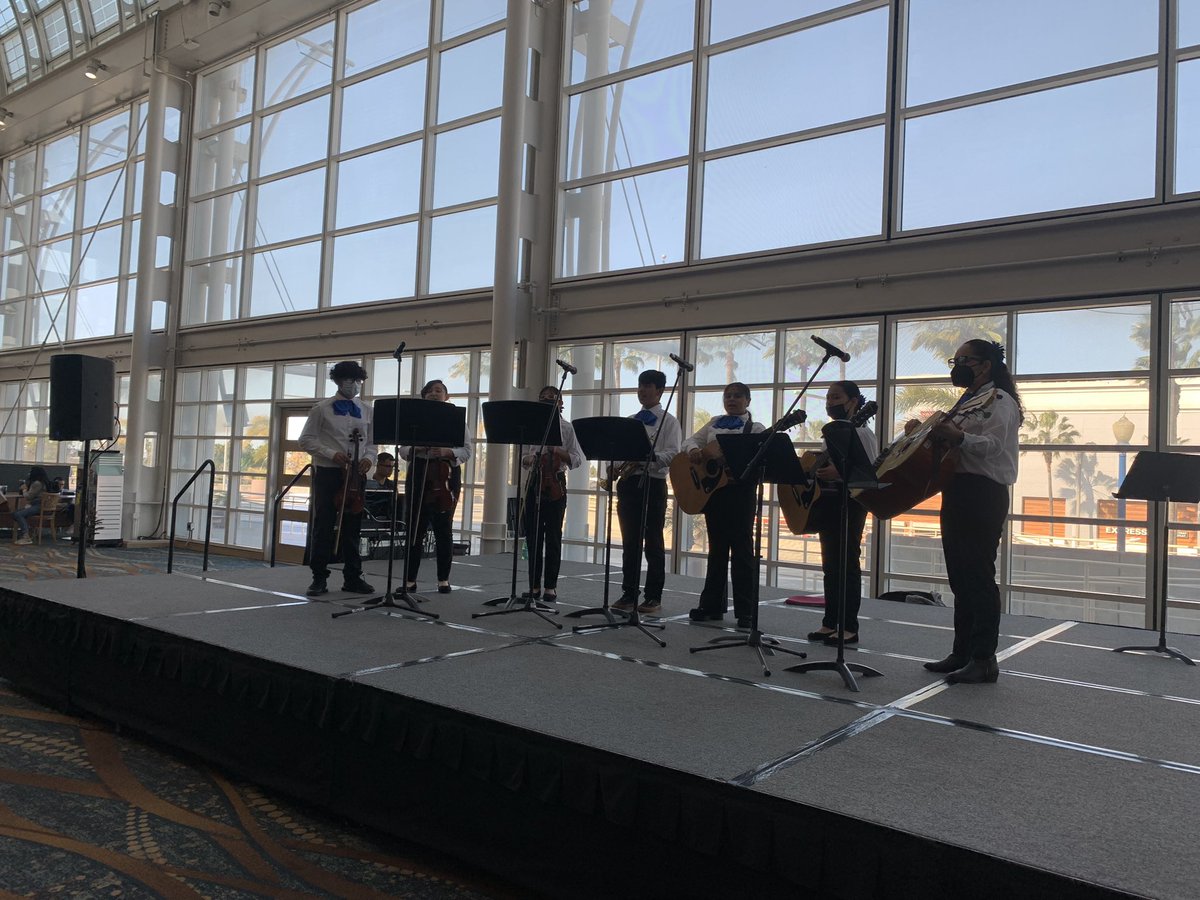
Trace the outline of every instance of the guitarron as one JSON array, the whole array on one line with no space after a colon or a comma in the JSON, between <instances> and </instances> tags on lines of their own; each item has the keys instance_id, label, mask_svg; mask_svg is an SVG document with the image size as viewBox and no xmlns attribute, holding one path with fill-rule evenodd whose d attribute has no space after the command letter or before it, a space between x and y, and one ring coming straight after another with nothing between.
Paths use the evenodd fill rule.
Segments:
<instances>
[{"instance_id":1,"label":"guitarron","mask_svg":"<svg viewBox=\"0 0 1200 900\"><path fill-rule=\"evenodd\" d=\"M879 519L888 519L907 511L943 490L953 476L958 450L932 438L931 433L938 424L948 421L957 424L969 415L982 412L996 400L995 388L987 393L960 400L947 412L935 412L911 433L900 437L883 451L875 464L877 479L887 486L863 490L855 494L857 501Z\"/></svg>"},{"instance_id":2,"label":"guitarron","mask_svg":"<svg viewBox=\"0 0 1200 900\"><path fill-rule=\"evenodd\" d=\"M782 512L790 532L794 534L810 533L814 530L809 521L812 508L820 496L822 491L819 481L814 477L808 486L778 484L778 492ZM820 452L808 451L801 456L801 463L806 473L811 474L823 467L829 462L829 455L827 451ZM879 405L874 401L867 401L853 416L850 421L854 429L863 426L876 414Z\"/></svg>"}]
</instances>

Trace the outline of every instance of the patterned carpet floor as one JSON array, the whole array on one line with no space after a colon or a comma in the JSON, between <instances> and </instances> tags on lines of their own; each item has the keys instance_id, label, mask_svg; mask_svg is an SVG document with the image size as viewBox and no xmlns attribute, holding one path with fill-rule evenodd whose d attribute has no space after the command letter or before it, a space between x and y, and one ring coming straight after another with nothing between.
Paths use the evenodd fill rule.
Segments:
<instances>
[{"instance_id":1,"label":"patterned carpet floor","mask_svg":"<svg viewBox=\"0 0 1200 900\"><path fill-rule=\"evenodd\" d=\"M0 544L0 580L75 577L77 569L77 545L63 541L26 545L17 545L6 541ZM157 573L165 573L167 569L168 550L163 548L88 547L85 556L85 570L88 577ZM214 554L210 554L209 571L266 567L263 561ZM177 547L174 556L174 568L180 571L200 572L203 564L202 552Z\"/></svg>"},{"instance_id":2,"label":"patterned carpet floor","mask_svg":"<svg viewBox=\"0 0 1200 900\"><path fill-rule=\"evenodd\" d=\"M153 744L119 733L107 723L60 714L17 692L0 679L0 898L24 896L113 897L303 898L314 897L508 898L528 895L433 851L335 820ZM8 546L0 548L0 579L69 577L75 574L74 547ZM166 550L88 550L88 576L165 571ZM209 571L264 563L213 556ZM179 569L200 570L200 555L175 552Z\"/></svg>"}]
</instances>

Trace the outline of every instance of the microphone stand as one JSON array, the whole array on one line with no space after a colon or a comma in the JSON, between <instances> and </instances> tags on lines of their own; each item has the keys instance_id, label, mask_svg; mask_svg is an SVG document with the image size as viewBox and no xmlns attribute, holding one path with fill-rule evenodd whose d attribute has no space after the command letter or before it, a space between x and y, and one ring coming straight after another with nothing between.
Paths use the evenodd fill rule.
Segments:
<instances>
[{"instance_id":1,"label":"microphone stand","mask_svg":"<svg viewBox=\"0 0 1200 900\"><path fill-rule=\"evenodd\" d=\"M551 411L547 419L537 456L526 477L520 506L518 510L517 539L519 544L521 526L525 520L531 492L535 490L535 478L537 495L534 499L533 534L534 546L531 550L529 561L530 573L535 572L536 555L542 552L542 542L539 538L541 507L540 472L540 458L545 452L548 439L559 411L559 403L569 371L564 367L558 390L558 398L550 405ZM546 613L557 615L559 610L537 603L530 591L525 594L523 605L514 606L514 599L510 598L503 609L480 613L472 613L472 619L521 612L530 612L561 630L563 626L547 617ZM516 555L514 551L514 580L516 568ZM530 538L528 531L525 536L528 546Z\"/></svg>"},{"instance_id":2,"label":"microphone stand","mask_svg":"<svg viewBox=\"0 0 1200 900\"><path fill-rule=\"evenodd\" d=\"M646 623L642 620L635 604L628 612L626 620L576 626L572 629L576 634L605 629L617 629L625 627L634 627L665 649L667 643L649 632L647 628L665 629L665 625L658 623ZM638 541L639 553L643 552L648 515L650 488L650 467L656 458L656 448L663 429L661 421L656 431L645 464L645 470L642 474L643 482L642 507ZM663 420L668 412L683 375L683 365L677 367L677 374L666 402L663 406Z\"/></svg>"}]
</instances>

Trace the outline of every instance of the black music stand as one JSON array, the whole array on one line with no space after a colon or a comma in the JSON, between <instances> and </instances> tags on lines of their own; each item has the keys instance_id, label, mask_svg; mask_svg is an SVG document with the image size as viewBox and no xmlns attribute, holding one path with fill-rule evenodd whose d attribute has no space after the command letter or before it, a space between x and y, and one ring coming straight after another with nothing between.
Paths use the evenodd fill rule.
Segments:
<instances>
[{"instance_id":1,"label":"black music stand","mask_svg":"<svg viewBox=\"0 0 1200 900\"><path fill-rule=\"evenodd\" d=\"M1200 502L1200 457L1182 454L1143 451L1137 454L1123 482L1113 496L1120 499L1136 499L1158 502ZM1191 666L1197 665L1189 656L1166 645L1166 628L1168 603L1169 515L1163 510L1163 542L1161 576L1161 601L1158 606L1159 641L1156 646L1128 646L1115 648L1113 652L1145 651L1162 653L1180 660Z\"/></svg>"},{"instance_id":2,"label":"black music stand","mask_svg":"<svg viewBox=\"0 0 1200 900\"><path fill-rule=\"evenodd\" d=\"M651 448L644 424L635 419L623 417L600 416L575 419L572 424L586 458L606 462L610 467L613 463L646 460L650 454ZM607 498L604 584L603 603L601 607L579 610L568 614L567 618L579 618L590 615L603 615L610 624L617 621L610 611L609 599L611 564L611 530L614 498L616 485L611 483Z\"/></svg>"},{"instance_id":3,"label":"black music stand","mask_svg":"<svg viewBox=\"0 0 1200 900\"><path fill-rule=\"evenodd\" d=\"M840 507L840 525L843 548L848 544L848 514L851 490L875 488L879 486L872 463L867 456L854 426L847 420L833 420L822 429L830 459L841 477L839 495ZM838 589L840 598L837 649L837 658L832 661L812 661L789 667L785 671L804 672L819 670L831 670L839 673L848 689L854 692L860 691L852 672L857 672L867 677L882 676L881 672L865 665L845 662L845 620L847 581L845 566L839 568Z\"/></svg>"},{"instance_id":4,"label":"black music stand","mask_svg":"<svg viewBox=\"0 0 1200 900\"><path fill-rule=\"evenodd\" d=\"M741 479L754 478L756 493L755 568L752 622L749 634L714 638L705 646L689 648L692 653L743 646L753 648L758 655L765 677L772 675L765 659L779 651L804 659L807 653L783 647L778 640L764 635L759 628L759 603L762 551L762 503L765 483L789 484L806 484L809 480L787 435L776 431L762 433L717 435L717 440L731 472L742 473Z\"/></svg>"},{"instance_id":5,"label":"black music stand","mask_svg":"<svg viewBox=\"0 0 1200 900\"><path fill-rule=\"evenodd\" d=\"M465 444L465 409L440 401L410 398L380 398L375 401L373 409L373 436L376 444L392 444L398 460L400 445L409 445L408 469L410 474L416 448L446 447L451 449ZM399 592L393 590L393 578L398 481L394 476L389 525L389 552L385 594L365 600L358 606L331 615L336 618L369 609L400 608L436 619L439 615L421 609L417 604L427 599L406 590L408 563L412 549L411 542L414 503L419 503L413 490L406 491L409 501L404 542L404 574Z\"/></svg>"},{"instance_id":6,"label":"black music stand","mask_svg":"<svg viewBox=\"0 0 1200 900\"><path fill-rule=\"evenodd\" d=\"M557 405L536 401L509 400L484 402L482 408L486 440L490 444L517 445L518 468L525 448L534 446L561 447L562 442ZM562 625L548 618L544 613L557 614L557 610L542 606L535 601L530 591L523 599L517 595L517 575L520 541L525 515L524 506L539 468L531 465L529 477L518 480L519 493L514 534L510 594L486 601L484 605L505 607L491 612L471 614L475 618L519 612L530 612L561 630ZM552 417L547 420L548 408Z\"/></svg>"}]
</instances>

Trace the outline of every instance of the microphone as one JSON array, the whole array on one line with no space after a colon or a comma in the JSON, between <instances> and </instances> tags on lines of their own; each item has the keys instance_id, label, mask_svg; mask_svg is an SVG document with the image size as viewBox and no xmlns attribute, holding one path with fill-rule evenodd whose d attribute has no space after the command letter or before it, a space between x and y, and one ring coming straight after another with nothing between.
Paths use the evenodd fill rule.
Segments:
<instances>
[{"instance_id":1,"label":"microphone","mask_svg":"<svg viewBox=\"0 0 1200 900\"><path fill-rule=\"evenodd\" d=\"M393 357L399 360L406 346L406 341L402 341L394 352Z\"/></svg>"},{"instance_id":2,"label":"microphone","mask_svg":"<svg viewBox=\"0 0 1200 900\"><path fill-rule=\"evenodd\" d=\"M669 354L669 358L677 364L679 368L687 372L691 372L694 371L694 365L683 359L675 353Z\"/></svg>"},{"instance_id":3,"label":"microphone","mask_svg":"<svg viewBox=\"0 0 1200 900\"><path fill-rule=\"evenodd\" d=\"M564 370L572 375L577 375L577 367L560 359L556 359L554 362Z\"/></svg>"},{"instance_id":4,"label":"microphone","mask_svg":"<svg viewBox=\"0 0 1200 900\"><path fill-rule=\"evenodd\" d=\"M826 351L831 356L836 357L846 363L851 359L850 354L834 346L816 335L811 335L811 340Z\"/></svg>"}]
</instances>

